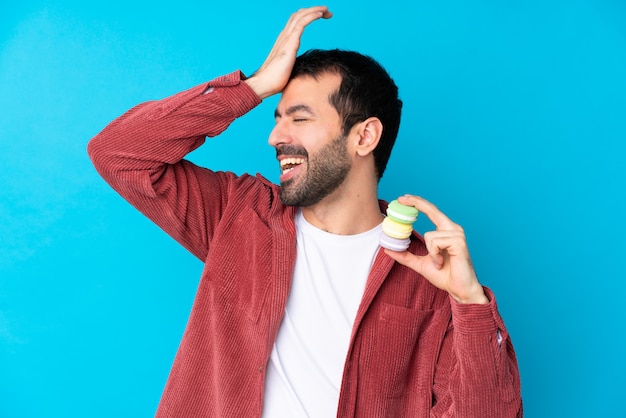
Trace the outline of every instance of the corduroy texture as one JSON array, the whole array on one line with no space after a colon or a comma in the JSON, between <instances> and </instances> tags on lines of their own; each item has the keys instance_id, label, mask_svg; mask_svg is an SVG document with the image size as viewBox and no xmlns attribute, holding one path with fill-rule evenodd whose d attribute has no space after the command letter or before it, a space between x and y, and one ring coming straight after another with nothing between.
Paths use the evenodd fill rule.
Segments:
<instances>
[{"instance_id":1,"label":"corduroy texture","mask_svg":"<svg viewBox=\"0 0 626 418\"><path fill-rule=\"evenodd\" d=\"M187 326L157 412L157 417L261 417L265 370L287 301L295 259L295 208L283 206L278 197L279 188L262 178L207 170L182 159L204 142L205 137L219 134L235 119L259 104L259 98L241 81L242 73L236 72L171 97L135 107L111 123L89 143L88 151L98 171L121 195L206 264ZM514 351L491 292L486 288L489 305L460 305L419 275L378 252L356 318L344 370L338 412L338 417L433 417L502 418L522 416L519 375ZM421 237L414 234L409 251L424 255L426 250Z\"/></svg>"}]
</instances>

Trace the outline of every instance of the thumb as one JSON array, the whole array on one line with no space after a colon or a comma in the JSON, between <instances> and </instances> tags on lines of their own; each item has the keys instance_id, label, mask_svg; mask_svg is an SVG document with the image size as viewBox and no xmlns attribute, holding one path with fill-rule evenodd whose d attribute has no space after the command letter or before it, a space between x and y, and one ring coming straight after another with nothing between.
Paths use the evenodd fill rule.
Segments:
<instances>
[{"instance_id":1,"label":"thumb","mask_svg":"<svg viewBox=\"0 0 626 418\"><path fill-rule=\"evenodd\" d=\"M386 254L397 262L405 266L410 268L423 276L427 275L428 270L437 269L441 269L441 264L435 259L429 255L421 256L415 255L408 251L400 252L384 249Z\"/></svg>"}]
</instances>

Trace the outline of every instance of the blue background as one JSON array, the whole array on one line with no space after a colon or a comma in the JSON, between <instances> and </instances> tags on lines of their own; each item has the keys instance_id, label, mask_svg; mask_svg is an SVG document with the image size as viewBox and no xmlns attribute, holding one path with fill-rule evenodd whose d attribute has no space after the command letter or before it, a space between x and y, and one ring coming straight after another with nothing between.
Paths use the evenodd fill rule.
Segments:
<instances>
[{"instance_id":1,"label":"blue background","mask_svg":"<svg viewBox=\"0 0 626 418\"><path fill-rule=\"evenodd\" d=\"M362 1L331 1L333 20L317 22L305 32L302 49L341 47L373 55L391 72L399 86L406 107L398 143L381 186L381 198L390 199L407 192L423 195L464 227L481 281L495 291L518 354L527 417L626 417L621 400L626 389L623 339L626 248L624 142L626 138L626 5L622 0ZM85 153L86 143L111 120L138 102L161 98L238 68L249 74L259 66L295 5L290 2L111 1L103 2L3 2L0 21L0 417L153 417L187 319L203 265L116 195L97 175ZM190 156L196 163L237 172L259 172L276 181L278 168L266 139L273 124L274 97L234 123L231 129ZM422 232L431 226L422 218L416 228Z\"/></svg>"}]
</instances>

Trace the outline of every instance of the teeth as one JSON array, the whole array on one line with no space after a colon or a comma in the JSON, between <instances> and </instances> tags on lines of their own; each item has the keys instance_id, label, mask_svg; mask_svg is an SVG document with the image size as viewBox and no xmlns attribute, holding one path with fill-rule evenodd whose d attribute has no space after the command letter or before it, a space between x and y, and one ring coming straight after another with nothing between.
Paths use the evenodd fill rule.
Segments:
<instances>
[{"instance_id":1,"label":"teeth","mask_svg":"<svg viewBox=\"0 0 626 418\"><path fill-rule=\"evenodd\" d=\"M305 160L304 158L300 158L290 157L292 158L287 158L280 160L280 164L282 171L283 174L286 173L292 169L296 166L303 163Z\"/></svg>"},{"instance_id":2,"label":"teeth","mask_svg":"<svg viewBox=\"0 0 626 418\"><path fill-rule=\"evenodd\" d=\"M288 165L296 165L300 164L304 162L304 158L285 158L280 161L280 166L283 167L287 166Z\"/></svg>"}]
</instances>

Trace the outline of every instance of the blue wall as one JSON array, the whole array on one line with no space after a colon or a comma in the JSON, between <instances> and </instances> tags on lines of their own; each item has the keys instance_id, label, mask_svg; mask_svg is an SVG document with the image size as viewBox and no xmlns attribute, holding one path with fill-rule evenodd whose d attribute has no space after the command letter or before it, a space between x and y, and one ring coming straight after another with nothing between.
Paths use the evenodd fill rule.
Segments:
<instances>
[{"instance_id":1,"label":"blue wall","mask_svg":"<svg viewBox=\"0 0 626 418\"><path fill-rule=\"evenodd\" d=\"M302 49L340 47L370 53L386 66L400 86L406 112L397 146L380 188L386 200L407 192L424 195L465 228L481 281L495 290L518 354L527 417L613 417L625 414L619 400L625 391L623 350L626 234L624 143L626 136L626 4L619 0L438 1L334 1L334 19L315 23L305 34ZM202 265L112 192L94 171L85 153L86 142L110 121L132 105L165 96L238 68L250 74L262 61L293 8L293 2L174 2L113 0L105 2L6 2L0 15L0 417L152 417L187 320ZM194 161L215 168L262 173L276 181L277 167L266 141L276 100L269 100L191 156ZM430 227L421 219L418 230Z\"/></svg>"}]
</instances>

